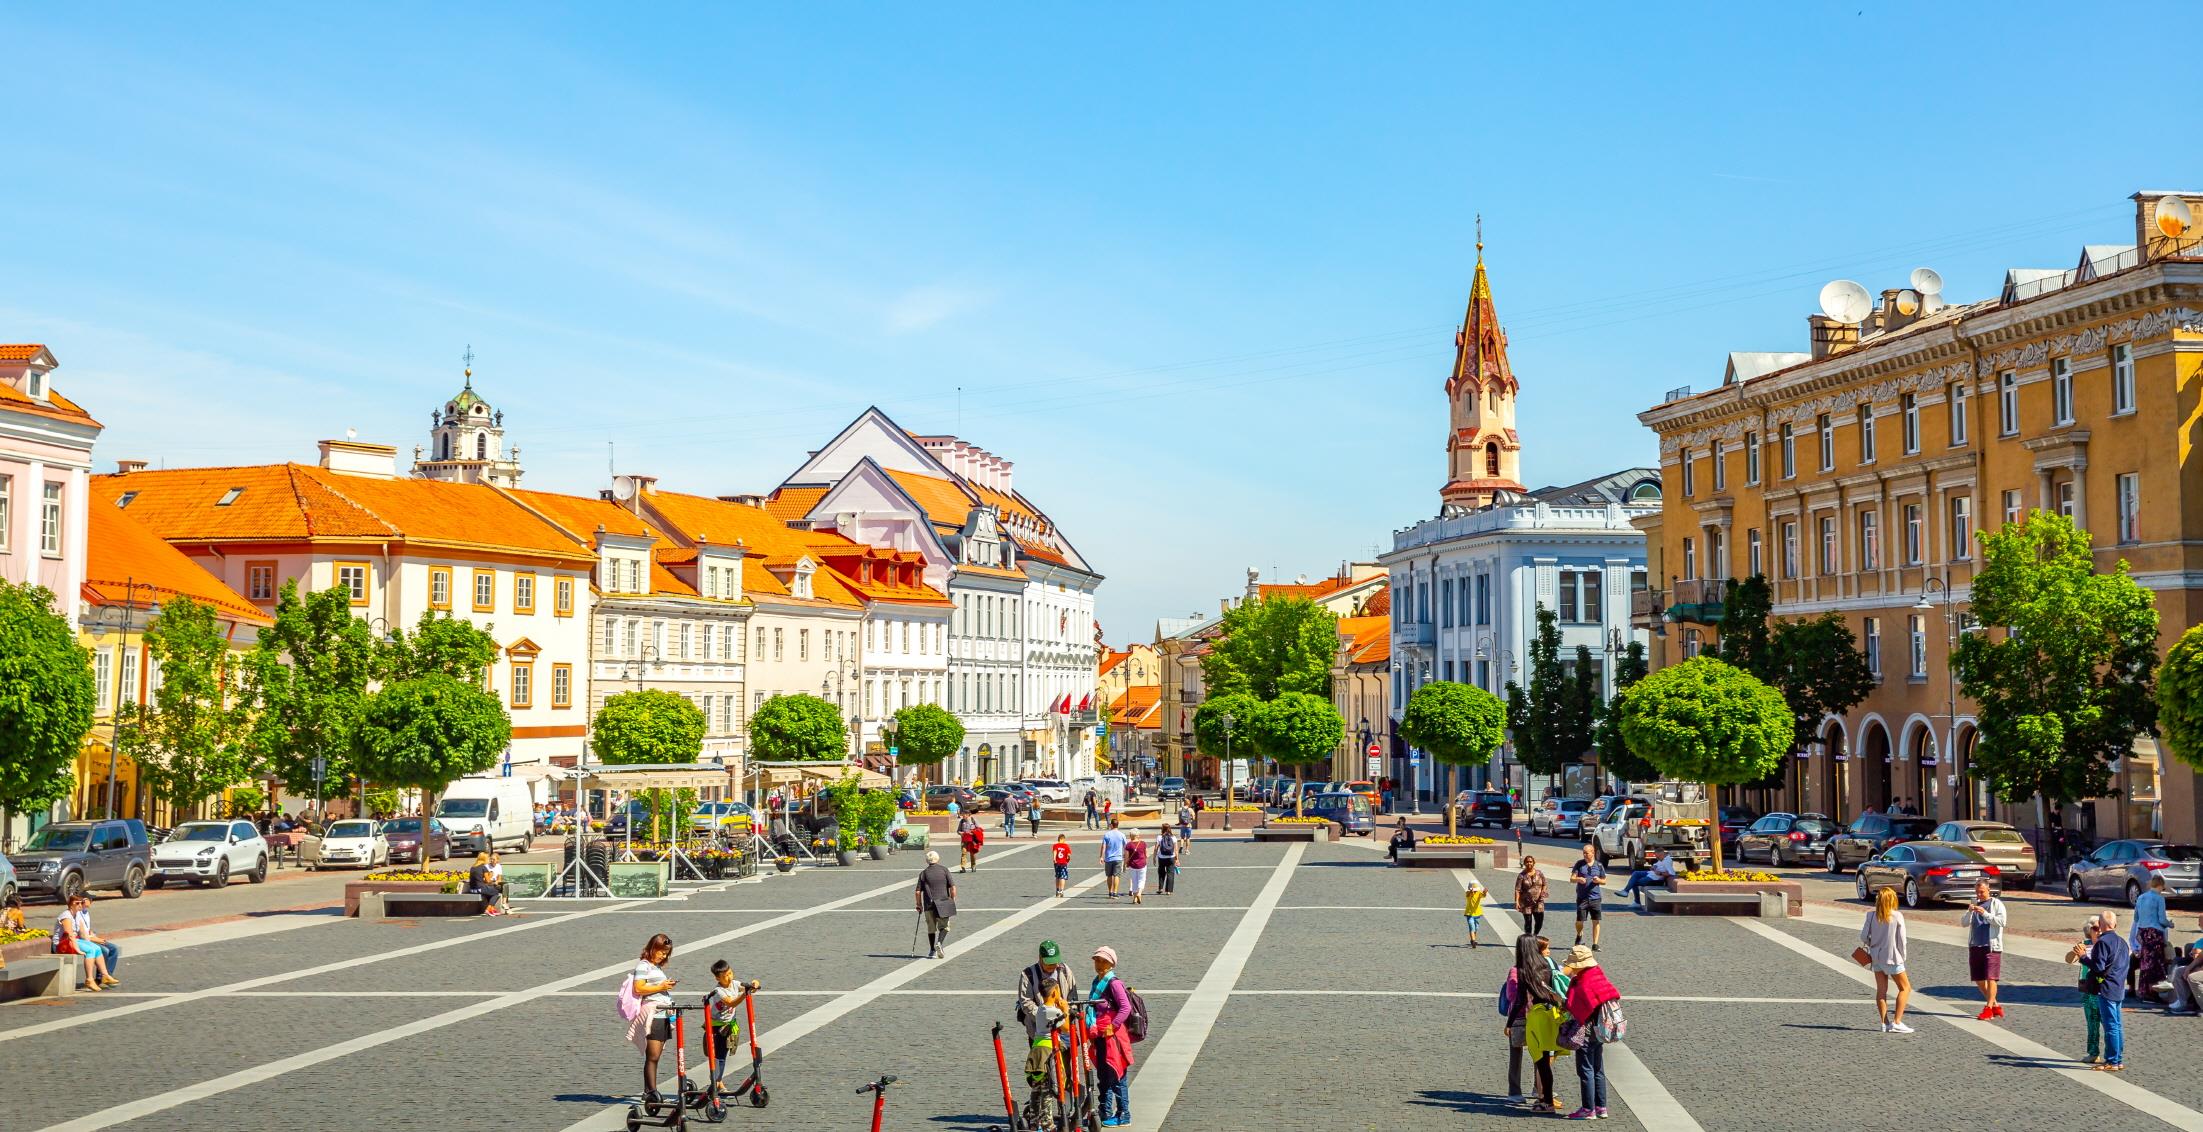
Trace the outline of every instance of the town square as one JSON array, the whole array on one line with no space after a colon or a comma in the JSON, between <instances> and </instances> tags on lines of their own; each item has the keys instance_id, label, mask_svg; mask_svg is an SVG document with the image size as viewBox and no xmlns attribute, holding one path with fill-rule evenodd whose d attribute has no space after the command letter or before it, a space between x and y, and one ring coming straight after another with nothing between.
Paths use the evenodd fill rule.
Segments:
<instances>
[{"instance_id":1,"label":"town square","mask_svg":"<svg viewBox=\"0 0 2203 1132\"><path fill-rule=\"evenodd\" d=\"M360 1128L1154 1130L1493 1128L1561 1119L1656 1131L2203 1128L2203 562L2185 521L2203 368L2203 169L2162 66L2118 70L2133 33L2066 7L1721 9L780 7L398 6L321 10L241 5L24 10L0 16L31 80L9 99L24 172L0 190L15 262L0 299L0 1130Z\"/></svg>"}]
</instances>

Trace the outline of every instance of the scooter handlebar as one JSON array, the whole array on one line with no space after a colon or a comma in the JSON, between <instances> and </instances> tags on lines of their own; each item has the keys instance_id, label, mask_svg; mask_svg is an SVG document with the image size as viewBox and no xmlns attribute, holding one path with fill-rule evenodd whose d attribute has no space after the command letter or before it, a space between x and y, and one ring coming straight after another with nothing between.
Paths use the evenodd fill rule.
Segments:
<instances>
[{"instance_id":1,"label":"scooter handlebar","mask_svg":"<svg viewBox=\"0 0 2203 1132\"><path fill-rule=\"evenodd\" d=\"M874 1082L854 1090L858 1095L870 1092L884 1092L886 1088L896 1083L898 1079L895 1075L884 1075Z\"/></svg>"}]
</instances>

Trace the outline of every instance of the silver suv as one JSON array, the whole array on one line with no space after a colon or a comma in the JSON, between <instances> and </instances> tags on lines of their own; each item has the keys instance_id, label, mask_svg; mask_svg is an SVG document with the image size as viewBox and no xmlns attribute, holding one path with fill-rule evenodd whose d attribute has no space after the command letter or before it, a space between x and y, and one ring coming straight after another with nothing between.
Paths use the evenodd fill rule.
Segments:
<instances>
[{"instance_id":1,"label":"silver suv","mask_svg":"<svg viewBox=\"0 0 2203 1132\"><path fill-rule=\"evenodd\" d=\"M65 899L91 890L114 889L131 899L141 895L151 870L150 849L144 825L136 820L54 822L36 831L21 850L8 855L23 896L52 895Z\"/></svg>"}]
</instances>

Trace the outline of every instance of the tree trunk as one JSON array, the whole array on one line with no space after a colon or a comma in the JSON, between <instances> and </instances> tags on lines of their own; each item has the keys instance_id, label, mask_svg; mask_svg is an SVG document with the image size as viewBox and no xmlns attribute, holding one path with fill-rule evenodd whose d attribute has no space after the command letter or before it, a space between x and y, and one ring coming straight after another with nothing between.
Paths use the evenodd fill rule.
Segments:
<instances>
[{"instance_id":1,"label":"tree trunk","mask_svg":"<svg viewBox=\"0 0 2203 1132\"><path fill-rule=\"evenodd\" d=\"M1448 837L1458 835L1457 822L1457 809L1453 804L1451 794L1443 802L1445 808L1447 833Z\"/></svg>"},{"instance_id":2,"label":"tree trunk","mask_svg":"<svg viewBox=\"0 0 2203 1132\"><path fill-rule=\"evenodd\" d=\"M1304 809L1305 765L1296 764L1295 771L1296 786L1295 793L1295 818L1304 817Z\"/></svg>"},{"instance_id":3,"label":"tree trunk","mask_svg":"<svg viewBox=\"0 0 2203 1132\"><path fill-rule=\"evenodd\" d=\"M1718 872L1724 867L1721 853L1720 825L1718 793L1717 788L1709 784L1708 789L1709 846L1714 870Z\"/></svg>"}]
</instances>

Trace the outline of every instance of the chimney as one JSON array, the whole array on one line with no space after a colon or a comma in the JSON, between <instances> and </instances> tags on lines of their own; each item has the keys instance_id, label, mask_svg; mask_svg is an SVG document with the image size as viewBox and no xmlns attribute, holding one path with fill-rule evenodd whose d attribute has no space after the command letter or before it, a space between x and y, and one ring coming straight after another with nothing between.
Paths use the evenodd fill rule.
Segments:
<instances>
[{"instance_id":1,"label":"chimney","mask_svg":"<svg viewBox=\"0 0 2203 1132\"><path fill-rule=\"evenodd\" d=\"M1880 329L1885 333L1904 327L1918 320L1922 312L1923 304L1918 294L1906 288L1889 288L1881 292L1880 315Z\"/></svg>"},{"instance_id":2,"label":"chimney","mask_svg":"<svg viewBox=\"0 0 2203 1132\"><path fill-rule=\"evenodd\" d=\"M331 439L318 442L320 468L336 473L388 479L397 478L395 446L345 439Z\"/></svg>"},{"instance_id":3,"label":"chimney","mask_svg":"<svg viewBox=\"0 0 2203 1132\"><path fill-rule=\"evenodd\" d=\"M755 508L763 508L764 498L761 494L749 493L740 494L724 495L717 497L722 501Z\"/></svg>"},{"instance_id":4,"label":"chimney","mask_svg":"<svg viewBox=\"0 0 2203 1132\"><path fill-rule=\"evenodd\" d=\"M1811 337L1811 357L1818 360L1850 349L1858 344L1860 337L1860 327L1856 324L1846 324L1822 314L1813 314L1808 318Z\"/></svg>"},{"instance_id":5,"label":"chimney","mask_svg":"<svg viewBox=\"0 0 2203 1132\"><path fill-rule=\"evenodd\" d=\"M115 475L127 475L145 470L148 466L148 461L137 459L119 459L117 463Z\"/></svg>"}]
</instances>

